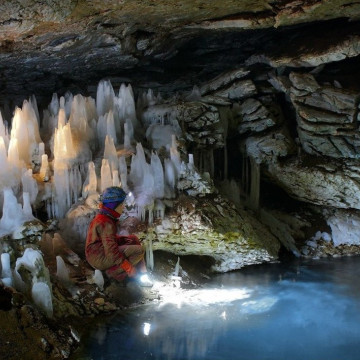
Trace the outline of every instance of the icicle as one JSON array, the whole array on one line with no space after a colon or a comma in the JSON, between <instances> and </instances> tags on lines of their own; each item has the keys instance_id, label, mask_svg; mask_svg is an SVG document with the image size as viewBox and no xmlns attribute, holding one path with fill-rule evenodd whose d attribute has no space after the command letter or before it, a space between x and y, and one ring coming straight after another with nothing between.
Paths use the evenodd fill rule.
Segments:
<instances>
[{"instance_id":1,"label":"icicle","mask_svg":"<svg viewBox=\"0 0 360 360\"><path fill-rule=\"evenodd\" d=\"M153 254L152 239L149 239L147 243L146 250L146 261L147 267L151 270L155 269L154 268L154 259Z\"/></svg>"}]
</instances>

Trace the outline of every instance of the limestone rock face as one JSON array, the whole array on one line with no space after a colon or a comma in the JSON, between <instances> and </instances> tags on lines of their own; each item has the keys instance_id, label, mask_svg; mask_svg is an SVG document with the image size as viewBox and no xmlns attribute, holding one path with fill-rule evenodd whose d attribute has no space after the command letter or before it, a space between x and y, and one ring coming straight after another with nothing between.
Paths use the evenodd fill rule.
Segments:
<instances>
[{"instance_id":1,"label":"limestone rock face","mask_svg":"<svg viewBox=\"0 0 360 360\"><path fill-rule=\"evenodd\" d=\"M313 76L309 74L303 75L292 73L289 78L292 83L290 91L290 96L297 113L297 118L299 138L303 148L307 153L315 155L323 155L335 158L359 158L359 150L358 106L360 95L356 92L342 89L331 86L320 86L316 81Z\"/></svg>"},{"instance_id":2,"label":"limestone rock face","mask_svg":"<svg viewBox=\"0 0 360 360\"><path fill-rule=\"evenodd\" d=\"M311 67L355 57L359 54L359 37L357 20L360 13L360 6L355 2L339 0L329 2L307 1L286 1L273 3L269 1L236 1L232 0L204 2L199 0L172 1L130 0L117 1L51 0L44 2L33 0L8 0L0 3L0 36L1 94L18 96L18 102L30 93L47 96L53 92L78 91L90 92L101 78L111 78L114 83L129 81L143 88L156 87L168 91L189 90L196 82L198 86L223 72L231 73L235 67L256 64L268 64L275 69L282 66L301 67ZM220 88L217 95L234 99L244 98L257 92L252 81L237 76L237 81L230 86ZM342 23L331 24L339 18ZM320 46L308 46L316 43ZM350 24L347 19L354 20Z\"/></svg>"},{"instance_id":3,"label":"limestone rock face","mask_svg":"<svg viewBox=\"0 0 360 360\"><path fill-rule=\"evenodd\" d=\"M296 161L290 161L281 165L277 163L269 165L268 170L272 177L292 196L302 201L319 205L336 207L345 209L347 208L360 209L360 200L358 196L360 190L359 173L359 168L356 163L351 166L337 165L330 163L320 163L315 166L304 166L300 163Z\"/></svg>"},{"instance_id":4,"label":"limestone rock face","mask_svg":"<svg viewBox=\"0 0 360 360\"><path fill-rule=\"evenodd\" d=\"M173 211L159 224L153 227L153 232L148 231L145 237L146 242L151 239L154 251L159 250L169 251L178 255L190 255L207 256L213 258L215 262L212 268L215 271L224 272L241 268L250 264L256 264L276 259L280 244L278 240L258 221L249 213L242 210L236 210L234 206L220 197L201 199L197 199L190 197L180 197L174 205Z\"/></svg>"}]
</instances>

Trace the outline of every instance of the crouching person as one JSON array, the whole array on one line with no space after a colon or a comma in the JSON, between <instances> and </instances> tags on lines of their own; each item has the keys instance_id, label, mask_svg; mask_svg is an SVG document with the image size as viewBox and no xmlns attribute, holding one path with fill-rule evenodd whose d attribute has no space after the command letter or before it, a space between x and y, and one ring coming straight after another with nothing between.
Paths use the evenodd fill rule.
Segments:
<instances>
[{"instance_id":1,"label":"crouching person","mask_svg":"<svg viewBox=\"0 0 360 360\"><path fill-rule=\"evenodd\" d=\"M147 274L144 258L144 250L139 240L135 235L121 236L117 235L117 222L124 209L125 205L126 194L122 188L114 186L105 189L100 198L99 212L90 223L87 234L85 250L86 259L93 268L106 272L107 275L121 282L128 277L137 280L141 286L151 286L153 285Z\"/></svg>"}]
</instances>

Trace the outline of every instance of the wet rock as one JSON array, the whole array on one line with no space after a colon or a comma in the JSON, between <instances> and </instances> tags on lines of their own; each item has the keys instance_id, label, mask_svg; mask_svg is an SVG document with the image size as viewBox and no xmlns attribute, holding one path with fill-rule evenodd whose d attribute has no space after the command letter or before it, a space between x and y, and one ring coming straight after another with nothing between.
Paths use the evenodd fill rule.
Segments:
<instances>
[{"instance_id":1,"label":"wet rock","mask_svg":"<svg viewBox=\"0 0 360 360\"><path fill-rule=\"evenodd\" d=\"M215 263L212 268L215 271L224 272L237 269L247 265L260 263L276 259L280 245L277 239L247 211L233 209L227 201L218 197L214 198L198 199L187 197L181 197L175 203L174 210L165 219L164 226L161 224L154 226L153 230L140 236L146 241L152 239L153 249L167 251L179 255L187 255L208 256L214 259Z\"/></svg>"}]
</instances>

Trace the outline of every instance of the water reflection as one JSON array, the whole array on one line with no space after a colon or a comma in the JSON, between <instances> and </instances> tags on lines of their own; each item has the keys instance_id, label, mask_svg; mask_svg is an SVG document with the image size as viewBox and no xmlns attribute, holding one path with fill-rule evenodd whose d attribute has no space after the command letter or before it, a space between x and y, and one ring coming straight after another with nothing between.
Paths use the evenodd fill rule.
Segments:
<instances>
[{"instance_id":1,"label":"water reflection","mask_svg":"<svg viewBox=\"0 0 360 360\"><path fill-rule=\"evenodd\" d=\"M203 290L194 290L182 291L176 288L168 294L163 294L165 302L137 309L98 327L89 338L82 356L78 355L72 359L121 359L144 360L151 359L192 360L211 359L224 360L230 359L247 360L336 360L341 359L352 360L359 359L358 350L360 343L360 295L358 283L360 264L360 258L312 262L283 265L279 264L259 266L239 272L216 276Z\"/></svg>"}]
</instances>

